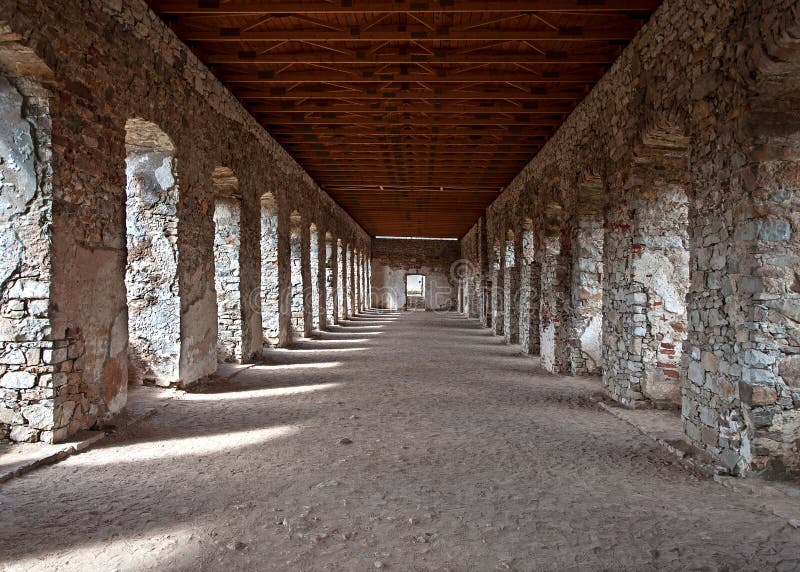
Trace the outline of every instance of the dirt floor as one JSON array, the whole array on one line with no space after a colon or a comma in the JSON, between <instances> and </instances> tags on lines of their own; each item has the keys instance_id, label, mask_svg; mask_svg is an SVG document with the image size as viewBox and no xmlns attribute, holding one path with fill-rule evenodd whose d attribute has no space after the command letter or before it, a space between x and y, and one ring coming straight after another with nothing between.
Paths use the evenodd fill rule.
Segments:
<instances>
[{"instance_id":1,"label":"dirt floor","mask_svg":"<svg viewBox=\"0 0 800 572\"><path fill-rule=\"evenodd\" d=\"M591 398L600 392L598 381L551 376L474 322L452 314L413 313L400 316L366 316L299 344L298 349L271 351L268 364L244 369L231 378L194 393L142 389L133 397L133 408L156 404L157 414L91 450L0 485L0 569L7 570L549 570L680 570L799 569L800 530L762 509L754 498L738 497L719 484L693 475L631 426L598 408Z\"/></svg>"}]
</instances>

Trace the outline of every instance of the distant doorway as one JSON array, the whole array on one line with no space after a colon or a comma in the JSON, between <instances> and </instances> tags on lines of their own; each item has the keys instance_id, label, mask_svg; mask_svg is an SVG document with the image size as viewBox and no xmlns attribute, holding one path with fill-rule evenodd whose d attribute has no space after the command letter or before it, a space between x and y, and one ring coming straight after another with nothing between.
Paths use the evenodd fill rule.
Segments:
<instances>
[{"instance_id":1,"label":"distant doorway","mask_svg":"<svg viewBox=\"0 0 800 572\"><path fill-rule=\"evenodd\" d=\"M424 275L418 274L407 274L406 279L405 291L406 299L406 310L411 311L423 311L426 309L425 300L425 284L426 280Z\"/></svg>"}]
</instances>

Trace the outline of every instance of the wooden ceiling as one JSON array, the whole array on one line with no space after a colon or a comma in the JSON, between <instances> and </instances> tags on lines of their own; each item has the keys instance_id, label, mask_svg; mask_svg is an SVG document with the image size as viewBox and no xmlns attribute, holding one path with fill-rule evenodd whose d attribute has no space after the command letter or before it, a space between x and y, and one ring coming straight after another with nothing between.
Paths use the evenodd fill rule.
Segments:
<instances>
[{"instance_id":1,"label":"wooden ceiling","mask_svg":"<svg viewBox=\"0 0 800 572\"><path fill-rule=\"evenodd\" d=\"M462 237L494 199L536 153L595 84L661 1L657 0L147 0L150 5L299 163L372 235L444 237Z\"/></svg>"}]
</instances>

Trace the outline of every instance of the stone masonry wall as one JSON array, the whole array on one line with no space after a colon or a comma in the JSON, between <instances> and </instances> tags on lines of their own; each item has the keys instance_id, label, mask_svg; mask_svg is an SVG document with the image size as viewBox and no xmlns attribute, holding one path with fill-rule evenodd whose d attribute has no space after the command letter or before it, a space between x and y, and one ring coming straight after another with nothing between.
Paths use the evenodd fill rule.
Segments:
<instances>
[{"instance_id":1,"label":"stone masonry wall","mask_svg":"<svg viewBox=\"0 0 800 572\"><path fill-rule=\"evenodd\" d=\"M581 191L588 181L602 189L603 247L603 374L609 393L625 404L655 402L647 396L648 372L628 355L657 361L650 386L654 393L671 394L679 387L685 438L707 452L732 473L757 469L775 473L800 473L800 422L797 373L799 300L796 273L800 228L797 221L800 103L796 97L800 75L800 4L790 0L666 0L603 78L547 144L487 210L485 218L490 244L512 230L517 237L526 217L533 221L536 261L544 254L544 216L549 204L558 203L564 211L560 236L572 242L579 235ZM583 286L578 269L581 249L570 243L565 316L575 322L580 297L571 292ZM663 282L668 264L679 268L685 261L688 252L689 281L680 273ZM561 344L575 344L579 334L571 323ZM655 289L633 291L635 273ZM647 211L664 227L647 229ZM677 185L685 191L684 207L673 192ZM643 167L656 175L650 182L638 175ZM478 224L468 235L472 244L480 230ZM680 318L682 302L685 306L685 333ZM463 253L477 264L472 248ZM677 373L677 384L665 383ZM637 234L637 224L647 231Z\"/></svg>"},{"instance_id":2,"label":"stone masonry wall","mask_svg":"<svg viewBox=\"0 0 800 572\"><path fill-rule=\"evenodd\" d=\"M35 78L3 77L3 55L0 51L0 294L0 437L19 441L52 440L55 425L61 420L55 419L55 400L57 389L67 383L67 371L81 355L80 345L52 338L49 305L52 258L47 246L50 242L53 204L52 173L47 162L50 156L51 131L47 90Z\"/></svg>"},{"instance_id":3,"label":"stone masonry wall","mask_svg":"<svg viewBox=\"0 0 800 572\"><path fill-rule=\"evenodd\" d=\"M240 268L243 297L243 357L257 355L264 343L261 322L260 197L269 191L274 194L281 222L288 223L288 214L296 209L319 229L369 252L370 238L285 152L141 0L0 0L0 97L0 124L20 124L20 137L31 136L36 154L24 153L28 183L12 182L18 198L0 216L17 220L12 226L24 245L16 248L13 235L5 232L1 317L5 333L0 350L5 357L0 418L1 431L19 440L59 440L123 408L127 383L128 311L126 299L126 122L139 119L156 125L174 144L174 177L179 182L177 244L180 341L178 383L190 383L216 371L217 305L214 275L214 197L212 176L215 166L227 166L237 175L242 201ZM289 309L279 308L280 333L288 331ZM289 239L285 223L277 229L279 243ZM3 179L11 178L7 168L1 165ZM17 136L13 148L26 148ZM2 182L4 197L11 184ZM8 151L0 151L6 166Z\"/></svg>"}]
</instances>

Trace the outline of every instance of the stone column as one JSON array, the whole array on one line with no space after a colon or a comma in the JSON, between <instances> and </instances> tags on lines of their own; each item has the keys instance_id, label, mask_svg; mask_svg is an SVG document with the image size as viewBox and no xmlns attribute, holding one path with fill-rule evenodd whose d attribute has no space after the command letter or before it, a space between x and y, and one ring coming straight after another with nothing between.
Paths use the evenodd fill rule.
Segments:
<instances>
[{"instance_id":1,"label":"stone column","mask_svg":"<svg viewBox=\"0 0 800 572\"><path fill-rule=\"evenodd\" d=\"M327 251L328 247L325 233L317 231L317 281L318 303L319 326L320 330L326 329L329 323L330 301L328 282L328 253Z\"/></svg>"},{"instance_id":2,"label":"stone column","mask_svg":"<svg viewBox=\"0 0 800 572\"><path fill-rule=\"evenodd\" d=\"M265 344L274 345L278 343L280 334L279 315L279 305L280 293L279 288L278 209L273 193L265 193L261 200L261 235L260 239L261 273L260 285L261 296L262 327Z\"/></svg>"},{"instance_id":3,"label":"stone column","mask_svg":"<svg viewBox=\"0 0 800 572\"><path fill-rule=\"evenodd\" d=\"M493 330L496 335L504 336L504 332L505 320L504 315L505 309L504 296L505 292L504 283L504 257L502 254L500 245L498 242L493 248L493 273L492 290L493 296L492 307L492 320Z\"/></svg>"},{"instance_id":4,"label":"stone column","mask_svg":"<svg viewBox=\"0 0 800 572\"><path fill-rule=\"evenodd\" d=\"M240 259L241 237L240 229L241 211L241 202L235 198L220 198L216 200L214 216L215 230L214 252L215 256L215 287L217 295L218 319L217 357L219 361L242 361L242 316L240 282Z\"/></svg>"},{"instance_id":5,"label":"stone column","mask_svg":"<svg viewBox=\"0 0 800 572\"><path fill-rule=\"evenodd\" d=\"M349 274L348 263L348 253L346 244L342 243L341 245L340 260L340 290L340 319L347 319L349 312L348 279Z\"/></svg>"},{"instance_id":6,"label":"stone column","mask_svg":"<svg viewBox=\"0 0 800 572\"><path fill-rule=\"evenodd\" d=\"M290 221L288 215L281 210L279 215L278 230L278 252L279 328L279 346L284 347L289 345L292 339L292 296L293 292L292 285L292 263L290 237Z\"/></svg>"},{"instance_id":7,"label":"stone column","mask_svg":"<svg viewBox=\"0 0 800 572\"><path fill-rule=\"evenodd\" d=\"M300 231L300 273L302 293L301 297L302 303L302 326L298 327L298 331L305 337L309 338L313 329L314 301L314 277L311 266L312 264L310 248L311 240L310 233L310 229L306 221L302 221Z\"/></svg>"},{"instance_id":8,"label":"stone column","mask_svg":"<svg viewBox=\"0 0 800 572\"><path fill-rule=\"evenodd\" d=\"M327 319L327 327L338 323L339 317L338 286L339 277L338 274L338 255L337 242L335 237L326 237L326 245L325 249L326 255L326 270L325 274L327 291L327 296L328 304L327 308L328 312Z\"/></svg>"},{"instance_id":9,"label":"stone column","mask_svg":"<svg viewBox=\"0 0 800 572\"><path fill-rule=\"evenodd\" d=\"M356 313L356 308L357 304L356 299L357 295L356 290L356 284L355 267L356 269L354 251L352 247L348 247L348 311L350 316L354 316Z\"/></svg>"},{"instance_id":10,"label":"stone column","mask_svg":"<svg viewBox=\"0 0 800 572\"><path fill-rule=\"evenodd\" d=\"M520 308L519 312L520 320L520 343L522 347L522 353L530 355L539 355L540 350L539 339L539 314L541 302L539 296L541 273L541 268L535 256L535 243L532 223L529 222L522 235L520 262Z\"/></svg>"},{"instance_id":11,"label":"stone column","mask_svg":"<svg viewBox=\"0 0 800 572\"><path fill-rule=\"evenodd\" d=\"M689 260L687 227L688 200L682 187L651 176L646 172L636 172L625 199L609 211L609 229L605 238L604 268L606 273L604 301L603 359L605 364L604 381L612 397L627 406L635 407L649 402L661 406L680 405L680 364L683 341L686 337L687 319L685 299L689 284Z\"/></svg>"},{"instance_id":12,"label":"stone column","mask_svg":"<svg viewBox=\"0 0 800 572\"><path fill-rule=\"evenodd\" d=\"M520 276L517 261L518 255L514 232L509 232L505 245L504 274L503 282L505 307L503 316L504 320L504 339L506 344L519 344L519 280Z\"/></svg>"},{"instance_id":13,"label":"stone column","mask_svg":"<svg viewBox=\"0 0 800 572\"><path fill-rule=\"evenodd\" d=\"M581 213L580 207L573 231L573 251L570 288L572 329L570 336L571 353L569 369L572 375L601 373L602 368L602 310L603 292L602 288L603 270L603 224L602 213Z\"/></svg>"},{"instance_id":14,"label":"stone column","mask_svg":"<svg viewBox=\"0 0 800 572\"><path fill-rule=\"evenodd\" d=\"M540 311L540 351L542 367L553 373L567 373L569 356L567 325L568 288L569 276L569 248L564 245L560 234L545 235L541 254Z\"/></svg>"}]
</instances>

